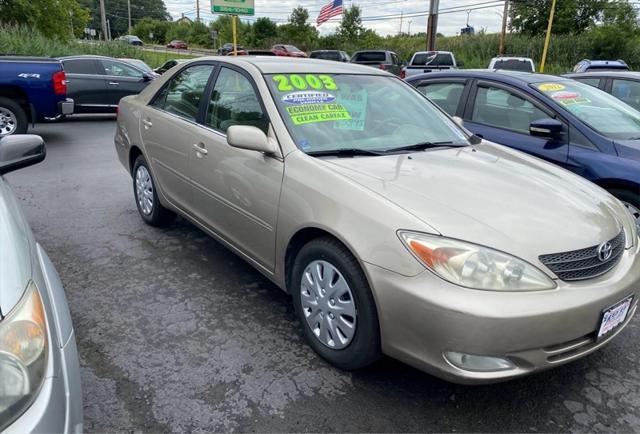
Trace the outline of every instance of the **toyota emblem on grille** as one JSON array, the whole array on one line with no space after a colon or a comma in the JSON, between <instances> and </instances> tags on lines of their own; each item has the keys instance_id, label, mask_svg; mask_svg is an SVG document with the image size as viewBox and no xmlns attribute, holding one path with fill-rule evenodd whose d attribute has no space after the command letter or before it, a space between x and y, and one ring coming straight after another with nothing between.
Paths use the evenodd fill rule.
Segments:
<instances>
[{"instance_id":1,"label":"toyota emblem on grille","mask_svg":"<svg viewBox=\"0 0 640 434\"><path fill-rule=\"evenodd\" d=\"M601 262L604 262L610 259L612 255L612 246L610 242L606 242L602 244L601 244L598 249L598 257Z\"/></svg>"}]
</instances>

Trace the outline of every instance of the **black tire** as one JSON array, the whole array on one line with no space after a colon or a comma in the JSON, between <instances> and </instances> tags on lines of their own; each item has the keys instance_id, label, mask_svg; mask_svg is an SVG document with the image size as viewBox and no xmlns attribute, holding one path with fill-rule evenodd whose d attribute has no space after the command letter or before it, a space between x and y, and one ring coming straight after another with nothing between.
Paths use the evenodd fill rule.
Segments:
<instances>
[{"instance_id":1,"label":"black tire","mask_svg":"<svg viewBox=\"0 0 640 434\"><path fill-rule=\"evenodd\" d=\"M345 370L353 370L365 367L376 361L381 354L379 322L375 302L367 280L358 262L344 245L331 237L313 239L301 249L295 259L294 266L292 271L291 290L296 313L301 324L304 336L311 347L323 358L335 367ZM318 260L327 261L340 272L348 284L354 299L356 310L356 329L352 339L347 346L341 349L333 349L321 342L312 331L307 321L303 311L301 289L301 280L306 267L312 262Z\"/></svg>"},{"instance_id":2,"label":"black tire","mask_svg":"<svg viewBox=\"0 0 640 434\"><path fill-rule=\"evenodd\" d=\"M635 191L631 189L609 189L608 191L614 196L620 200L629 204L635 208L636 210L640 210L640 188L637 188ZM634 218L635 216L637 222L640 218L640 213L634 213Z\"/></svg>"},{"instance_id":3,"label":"black tire","mask_svg":"<svg viewBox=\"0 0 640 434\"><path fill-rule=\"evenodd\" d=\"M0 97L0 115L2 115L4 111L10 112L16 120L15 125L15 130L11 134L24 134L27 132L28 124L28 118L26 113L22 107L11 99L4 97ZM9 135L7 131L3 130L0 130L0 137L7 135ZM0 128L2 127L2 123L0 121Z\"/></svg>"},{"instance_id":4,"label":"black tire","mask_svg":"<svg viewBox=\"0 0 640 434\"><path fill-rule=\"evenodd\" d=\"M146 223L152 226L163 226L173 221L176 216L173 212L164 207L160 202L158 198L156 186L147 162L141 154L135 161L132 173L133 182L134 198L140 215L145 222ZM152 187L152 203L151 210L148 214L144 212L138 200L138 196L136 176L140 167L144 167L148 174Z\"/></svg>"}]
</instances>

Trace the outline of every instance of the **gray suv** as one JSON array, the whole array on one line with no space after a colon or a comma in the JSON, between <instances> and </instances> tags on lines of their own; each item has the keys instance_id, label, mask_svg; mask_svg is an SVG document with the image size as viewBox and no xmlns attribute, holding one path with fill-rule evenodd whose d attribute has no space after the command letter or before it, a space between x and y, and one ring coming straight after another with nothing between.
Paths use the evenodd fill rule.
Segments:
<instances>
[{"instance_id":1,"label":"gray suv","mask_svg":"<svg viewBox=\"0 0 640 434\"><path fill-rule=\"evenodd\" d=\"M38 135L14 135L0 139L0 432L9 433L54 432L83 432L83 416L79 364L74 331L63 287L55 269L41 245L36 242L14 194L2 176L7 173L42 161L45 156L45 144Z\"/></svg>"},{"instance_id":2,"label":"gray suv","mask_svg":"<svg viewBox=\"0 0 640 434\"><path fill-rule=\"evenodd\" d=\"M350 62L353 63L376 67L382 70L385 70L399 76L403 67L405 66L403 62L401 62L396 53L391 51L377 50L367 50L365 51L359 51L354 53L351 58Z\"/></svg>"}]
</instances>

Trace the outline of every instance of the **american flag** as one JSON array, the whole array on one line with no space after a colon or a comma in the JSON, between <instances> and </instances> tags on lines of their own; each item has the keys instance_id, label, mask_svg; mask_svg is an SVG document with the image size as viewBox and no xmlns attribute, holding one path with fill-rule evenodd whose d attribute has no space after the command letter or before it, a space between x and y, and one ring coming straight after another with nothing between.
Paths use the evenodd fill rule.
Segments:
<instances>
[{"instance_id":1,"label":"american flag","mask_svg":"<svg viewBox=\"0 0 640 434\"><path fill-rule=\"evenodd\" d=\"M321 9L317 19L317 26L319 26L323 23L327 21L331 18L343 14L343 0L333 0Z\"/></svg>"}]
</instances>

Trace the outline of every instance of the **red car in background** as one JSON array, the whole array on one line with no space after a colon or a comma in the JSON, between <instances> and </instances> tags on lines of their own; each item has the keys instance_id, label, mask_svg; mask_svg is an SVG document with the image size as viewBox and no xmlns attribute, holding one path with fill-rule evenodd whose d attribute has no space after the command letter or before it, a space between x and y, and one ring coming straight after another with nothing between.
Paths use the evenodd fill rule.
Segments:
<instances>
[{"instance_id":1,"label":"red car in background","mask_svg":"<svg viewBox=\"0 0 640 434\"><path fill-rule=\"evenodd\" d=\"M274 45L271 51L278 56L282 56L302 58L307 58L307 54L300 50L296 47L291 45Z\"/></svg>"},{"instance_id":2,"label":"red car in background","mask_svg":"<svg viewBox=\"0 0 640 434\"><path fill-rule=\"evenodd\" d=\"M180 49L187 49L188 47L186 42L185 41L177 40L173 40L165 47L169 48Z\"/></svg>"}]
</instances>

